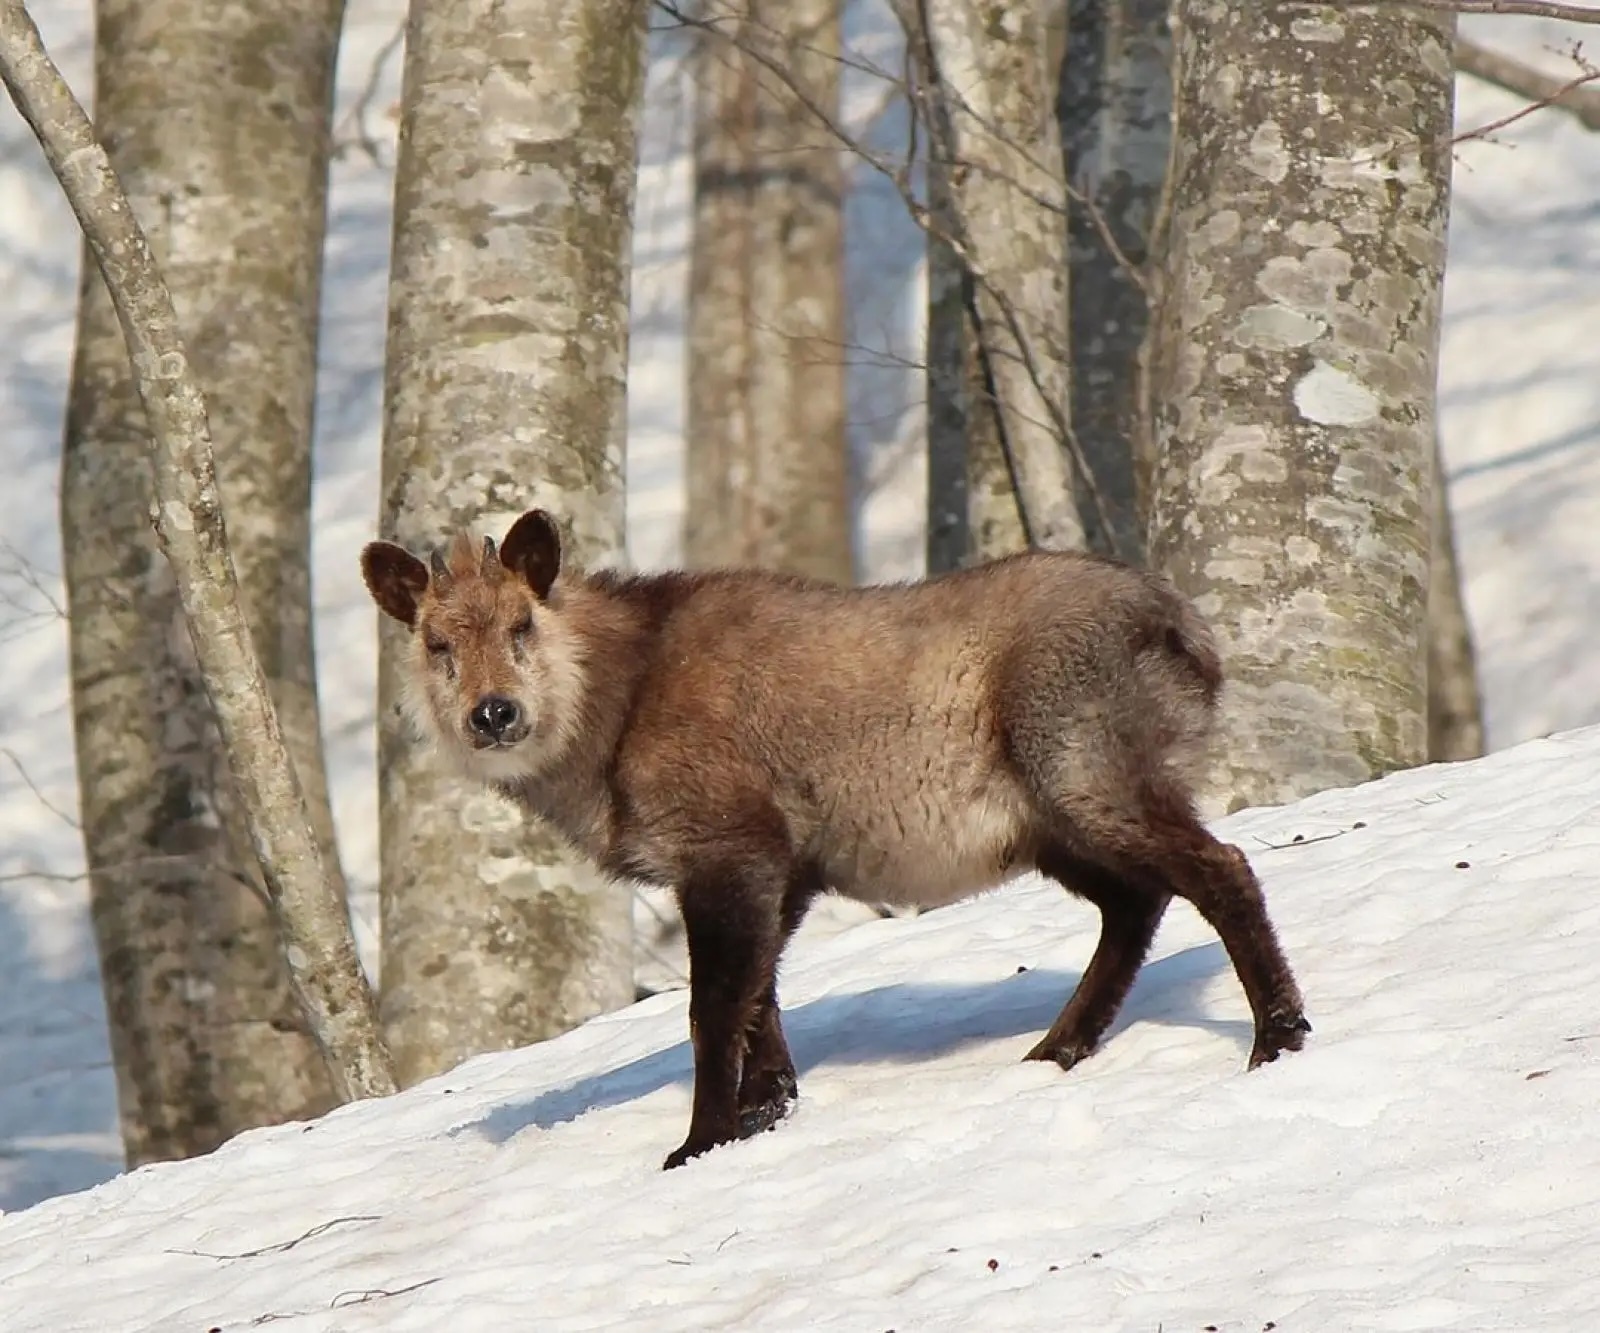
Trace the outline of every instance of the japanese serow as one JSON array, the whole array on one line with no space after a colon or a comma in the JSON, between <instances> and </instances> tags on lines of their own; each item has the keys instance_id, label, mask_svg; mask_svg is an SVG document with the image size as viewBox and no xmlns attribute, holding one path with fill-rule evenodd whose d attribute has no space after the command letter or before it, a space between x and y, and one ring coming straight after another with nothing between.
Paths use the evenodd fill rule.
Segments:
<instances>
[{"instance_id":1,"label":"japanese serow","mask_svg":"<svg viewBox=\"0 0 1600 1333\"><path fill-rule=\"evenodd\" d=\"M1162 577L1090 555L1031 551L917 583L850 588L755 570L629 574L563 569L559 529L544 510L518 518L500 545L458 534L426 562L394 543L371 542L361 554L365 582L380 610L410 628L409 713L448 761L545 819L608 874L671 887L682 911L690 965L689 1025L694 1059L693 1107L686 1140L664 1160L666 1168L774 1125L797 1097L797 1076L780 1021L775 975L786 941L825 889L877 904L940 907L1036 869L1099 908L1102 933L1087 969L1053 1025L1025 1057L1070 1068L1094 1052L1131 987L1172 894L1188 900L1220 936L1254 1015L1250 1069L1300 1047L1311 1025L1246 856L1211 835L1196 812L1191 774L1214 723L1223 674L1212 636L1196 610Z\"/></svg>"}]
</instances>

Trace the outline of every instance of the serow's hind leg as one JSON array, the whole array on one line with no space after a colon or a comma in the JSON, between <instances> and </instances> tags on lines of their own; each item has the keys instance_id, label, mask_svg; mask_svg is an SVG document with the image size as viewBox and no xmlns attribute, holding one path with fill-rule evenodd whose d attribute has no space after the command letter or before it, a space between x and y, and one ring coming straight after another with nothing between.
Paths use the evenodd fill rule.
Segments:
<instances>
[{"instance_id":1,"label":"serow's hind leg","mask_svg":"<svg viewBox=\"0 0 1600 1333\"><path fill-rule=\"evenodd\" d=\"M1205 844L1195 859L1201 869L1192 903L1220 935L1248 996L1255 1021L1255 1036L1247 1067L1251 1069L1276 1059L1283 1051L1300 1051L1312 1029L1304 1011L1304 1001L1268 915L1260 885L1243 852L1235 845L1223 843L1201 828Z\"/></svg>"},{"instance_id":2,"label":"serow's hind leg","mask_svg":"<svg viewBox=\"0 0 1600 1333\"><path fill-rule=\"evenodd\" d=\"M771 1128L788 1113L799 1092L795 1066L784 1035L774 976L760 1003L748 1035L738 1100L741 1137L749 1137ZM799 868L784 897L780 925L779 957L806 914L821 885L812 868Z\"/></svg>"},{"instance_id":3,"label":"serow's hind leg","mask_svg":"<svg viewBox=\"0 0 1600 1333\"><path fill-rule=\"evenodd\" d=\"M1188 900L1217 933L1230 959L1253 1012L1255 1036L1247 1067L1253 1069L1287 1051L1300 1051L1311 1028L1305 1015L1302 996L1269 917L1260 884L1239 848L1219 841L1203 825L1187 800L1150 792L1141 819L1131 820L1119 811L1104 809L1083 825L1094 830L1093 856L1121 867L1135 880L1164 884L1171 892Z\"/></svg>"},{"instance_id":4,"label":"serow's hind leg","mask_svg":"<svg viewBox=\"0 0 1600 1333\"><path fill-rule=\"evenodd\" d=\"M1171 896L1132 883L1055 847L1039 857L1039 870L1098 907L1102 917L1101 935L1088 967L1049 1032L1023 1057L1027 1060L1051 1061L1068 1070L1094 1053L1118 1013L1147 954Z\"/></svg>"}]
</instances>

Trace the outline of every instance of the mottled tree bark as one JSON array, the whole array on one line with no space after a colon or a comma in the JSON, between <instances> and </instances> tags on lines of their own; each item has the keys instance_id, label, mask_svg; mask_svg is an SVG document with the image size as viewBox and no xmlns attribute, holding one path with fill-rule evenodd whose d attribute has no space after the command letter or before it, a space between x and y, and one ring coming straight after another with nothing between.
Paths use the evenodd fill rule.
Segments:
<instances>
[{"instance_id":1,"label":"mottled tree bark","mask_svg":"<svg viewBox=\"0 0 1600 1333\"><path fill-rule=\"evenodd\" d=\"M95 265L85 262L63 460L62 507L83 828L127 1156L130 1163L202 1153L244 1128L313 1115L333 1104L333 1092L312 1037L297 1013L280 947L183 617L179 590L151 532L148 430L115 311ZM163 264L196 377L209 402L220 486L228 512L242 603L311 812L324 862L344 898L326 790L314 680L309 561L310 454L332 76L342 11L340 0L258 0L222 6L203 0L98 0L96 116L101 137Z\"/></svg>"},{"instance_id":2,"label":"mottled tree bark","mask_svg":"<svg viewBox=\"0 0 1600 1333\"><path fill-rule=\"evenodd\" d=\"M498 538L522 509L539 503L563 518L571 559L590 566L622 556L628 286L646 0L412 0L408 24L389 313L381 528L384 535L421 550L464 524ZM418 742L397 716L402 646L386 624L380 638L382 1011L401 1080L408 1084L477 1053L541 1040L633 999L630 892L587 867L552 831L511 803L453 777Z\"/></svg>"},{"instance_id":3,"label":"mottled tree bark","mask_svg":"<svg viewBox=\"0 0 1600 1333\"><path fill-rule=\"evenodd\" d=\"M1003 428L981 338L976 286L965 260L950 239L961 236L961 223L953 195L950 165L954 159L949 112L934 92L938 82L918 13L908 7L903 13L917 76L912 110L921 118L928 148L927 316L925 354L927 465L927 572L932 575L1026 549L1027 540L1004 447Z\"/></svg>"},{"instance_id":4,"label":"mottled tree bark","mask_svg":"<svg viewBox=\"0 0 1600 1333\"><path fill-rule=\"evenodd\" d=\"M312 819L246 618L229 548L204 399L178 330L178 316L141 224L86 116L49 58L21 0L0 0L0 74L36 135L79 220L113 303L148 424L147 460L154 486L138 486L121 442L136 435L125 414L100 407L113 378L81 358L73 425L109 423L104 463L124 504L91 509L67 536L69 563L95 552L101 564L70 567L69 579L101 578L107 601L162 612L153 553L106 553L96 522L118 523L124 506L146 501L199 664L187 687L209 696L247 831L276 914L293 989L341 1098L383 1094L394 1088L343 904ZM107 952L108 996L130 1159L142 1160L203 1150L259 1115L279 1073L239 1058L240 1028L297 1030L296 1016L269 1011L282 982L263 983L265 944L224 924L248 886L222 882L228 869L215 867L220 792L169 766L163 724L179 733L196 724L185 699L164 693L178 672L157 675L149 697L125 683L125 664L110 653L167 652L159 637L119 639L130 621L95 615L98 603L79 601L72 607L75 699L80 750L87 762L84 824L106 834L88 839L98 929ZM100 75L109 84L109 55L122 50L150 100L162 86L139 56L153 42L113 23L102 30ZM237 984L218 956L247 948L258 954L243 978L262 992L218 1000L217 986ZM135 908L107 901L115 895L134 900L165 891L193 914L188 923L168 905ZM211 118L177 114L170 152L182 153L185 135L203 135ZM283 1070L290 1094L326 1100L309 1075ZM208 51L192 29L165 30L175 52ZM237 1109L224 1078L247 1077L258 1102ZM203 200L215 178L198 168L185 183L187 200ZM328 59L334 33L324 28L325 43L303 52L307 61ZM142 864L107 864L110 852L143 855ZM257 1060L285 1053L279 1045L256 1047ZM118 1002L149 1006L142 1014L117 1012ZM289 189L295 174L280 167L275 183ZM177 638L182 627L164 618L159 631Z\"/></svg>"},{"instance_id":5,"label":"mottled tree bark","mask_svg":"<svg viewBox=\"0 0 1600 1333\"><path fill-rule=\"evenodd\" d=\"M1427 754L1425 648L1440 292L1449 197L1453 18L1399 7L1331 10L1218 0L1175 0L1176 132L1168 279L1155 342L1154 388L1159 454L1149 535L1151 564L1170 572L1217 629L1231 683L1210 795L1228 807L1279 802L1419 763Z\"/></svg>"},{"instance_id":6,"label":"mottled tree bark","mask_svg":"<svg viewBox=\"0 0 1600 1333\"><path fill-rule=\"evenodd\" d=\"M686 458L689 493L683 544L691 565L750 564L852 582L853 559L845 405L842 225L843 169L839 151L811 108L836 117L839 93L839 0L753 0L729 6L714 1L705 8L695 54L694 219L690 260ZM762 65L763 57L787 70L787 80Z\"/></svg>"},{"instance_id":7,"label":"mottled tree bark","mask_svg":"<svg viewBox=\"0 0 1600 1333\"><path fill-rule=\"evenodd\" d=\"M1481 700L1472 633L1463 598L1456 553L1453 522L1441 459L1436 447L1428 617L1428 759L1439 763L1478 758L1486 750Z\"/></svg>"},{"instance_id":8,"label":"mottled tree bark","mask_svg":"<svg viewBox=\"0 0 1600 1333\"><path fill-rule=\"evenodd\" d=\"M1066 202L1059 138L1047 69L1047 36L1042 7L992 0L920 0L911 14L909 2L900 6L908 31L923 34L926 94L946 120L946 134L931 137L928 170L945 180L954 227L950 237L974 281L976 317L989 382L997 399L1007 461L1025 531L1032 545L1081 549L1085 541L1075 469L1066 445L1069 397Z\"/></svg>"},{"instance_id":9,"label":"mottled tree bark","mask_svg":"<svg viewBox=\"0 0 1600 1333\"><path fill-rule=\"evenodd\" d=\"M1083 202L1071 201L1069 223L1073 423L1086 465L1104 503L1109 532L1095 506L1083 506L1091 548L1141 561L1154 450L1151 420L1142 391L1141 353L1149 323L1146 293L1139 275L1129 267L1145 265L1168 162L1171 124L1170 37L1167 27L1168 0L1071 0L1067 7L1068 37L1060 75L1057 107L1067 172Z\"/></svg>"}]
</instances>

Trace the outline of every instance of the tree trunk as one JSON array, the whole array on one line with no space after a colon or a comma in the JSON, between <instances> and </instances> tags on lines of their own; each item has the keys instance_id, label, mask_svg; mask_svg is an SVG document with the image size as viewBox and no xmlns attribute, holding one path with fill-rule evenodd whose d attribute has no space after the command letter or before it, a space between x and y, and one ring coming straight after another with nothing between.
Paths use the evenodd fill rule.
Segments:
<instances>
[{"instance_id":1,"label":"tree trunk","mask_svg":"<svg viewBox=\"0 0 1600 1333\"><path fill-rule=\"evenodd\" d=\"M630 249L646 0L412 0L408 25L389 314L381 527L386 536L421 549L466 524L497 538L522 509L538 503L563 517L571 558L589 566L623 554L625 407ZM631 894L589 868L549 829L506 800L459 781L420 745L398 718L402 646L387 625L380 635L380 773L382 1009L401 1080L410 1084L476 1053L536 1042L632 1000Z\"/></svg>"},{"instance_id":2,"label":"tree trunk","mask_svg":"<svg viewBox=\"0 0 1600 1333\"><path fill-rule=\"evenodd\" d=\"M1441 458L1436 449L1431 562L1428 601L1428 758L1435 762L1450 762L1480 757L1486 750L1475 649L1464 602L1456 557L1453 522Z\"/></svg>"},{"instance_id":3,"label":"tree trunk","mask_svg":"<svg viewBox=\"0 0 1600 1333\"><path fill-rule=\"evenodd\" d=\"M836 118L839 98L839 0L751 0L738 8L713 5L704 17L716 25L697 34L694 223L690 256L688 381L686 438L689 499L684 537L686 557L692 565L750 564L852 582L853 562L845 404L842 215L844 176L839 152L812 107ZM786 69L793 88L762 64L762 56Z\"/></svg>"},{"instance_id":4,"label":"tree trunk","mask_svg":"<svg viewBox=\"0 0 1600 1333\"><path fill-rule=\"evenodd\" d=\"M96 266L84 262L76 356L63 451L62 511L79 778L91 894L128 1164L203 1153L244 1128L318 1114L335 1096L313 1037L297 1012L282 951L183 616L179 588L149 526L152 495L148 431L118 319ZM309 561L310 454L332 77L342 9L340 0L260 0L221 7L206 0L98 0L96 64L98 132L164 267L197 380L211 404L219 486L229 515L241 599L336 894L344 899L326 790L313 671Z\"/></svg>"},{"instance_id":5,"label":"tree trunk","mask_svg":"<svg viewBox=\"0 0 1600 1333\"><path fill-rule=\"evenodd\" d=\"M1139 277L1128 269L1146 263L1168 161L1171 125L1169 0L1070 0L1057 106L1067 173L1078 191L1069 208L1073 424L1089 470L1107 509L1109 532L1092 506L1084 512L1092 548L1136 561L1143 559L1149 481L1154 455L1151 421L1142 394L1141 352L1149 326L1148 304ZM1116 242L1112 250L1101 228Z\"/></svg>"},{"instance_id":6,"label":"tree trunk","mask_svg":"<svg viewBox=\"0 0 1600 1333\"><path fill-rule=\"evenodd\" d=\"M1280 802L1420 763L1427 753L1425 649L1440 293L1449 200L1453 17L1397 7L1305 11L1272 3L1175 0L1176 133L1168 278L1155 344L1154 389L1160 450L1149 536L1151 564L1170 572L1217 629L1231 683L1211 795L1228 807Z\"/></svg>"},{"instance_id":7,"label":"tree trunk","mask_svg":"<svg viewBox=\"0 0 1600 1333\"><path fill-rule=\"evenodd\" d=\"M1066 206L1059 137L1046 70L1047 33L1041 7L996 0L922 0L912 15L902 10L909 32L921 32L925 41L925 95L948 125L946 143L936 134L930 144L929 175L943 175L955 228L950 237L975 281L977 322L989 381L998 400L1004 447L1020 513L1030 544L1059 548L1082 548L1085 542L1076 470L1068 449L1069 403Z\"/></svg>"},{"instance_id":8,"label":"tree trunk","mask_svg":"<svg viewBox=\"0 0 1600 1333\"><path fill-rule=\"evenodd\" d=\"M920 117L926 139L930 231L927 238L926 424L928 470L927 571L930 575L981 562L1027 548L1027 539L1005 450L1002 423L980 336L976 284L958 248L947 239L961 236L961 219L954 200L950 166L954 159L949 113L937 96L933 61L917 14L907 13L907 40L917 72L912 113Z\"/></svg>"}]
</instances>

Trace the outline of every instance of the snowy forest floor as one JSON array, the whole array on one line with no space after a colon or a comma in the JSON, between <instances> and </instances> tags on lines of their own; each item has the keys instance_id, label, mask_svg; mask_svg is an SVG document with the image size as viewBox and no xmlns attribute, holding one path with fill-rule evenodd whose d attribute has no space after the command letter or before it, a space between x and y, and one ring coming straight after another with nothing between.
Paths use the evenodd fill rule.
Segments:
<instances>
[{"instance_id":1,"label":"snowy forest floor","mask_svg":"<svg viewBox=\"0 0 1600 1333\"><path fill-rule=\"evenodd\" d=\"M1545 109L1486 140L1462 144L1457 158L1442 364L1443 439L1468 603L1479 646L1491 745L1498 747L1600 720L1591 667L1600 648L1600 417L1600 342L1593 335L1600 294L1600 140L1559 112ZM19 117L0 110L0 269L8 293L0 315L0 455L14 483L0 491L0 637L9 670L0 698L0 1065L7 1075L0 1093L0 1210L13 1210L106 1180L121 1168L106 1031L89 923L78 832L60 580L60 537L55 506L63 409L69 376L80 250L70 214ZM360 586L355 554L375 523L392 152L392 107L398 89L398 59L388 61L364 116L381 149L377 162L355 146L355 115L377 53L394 33L403 7L394 0L351 0L340 65L338 123L346 148L333 169L314 506L318 652L333 791L345 865L353 884L359 940L369 963L375 954L374 613ZM920 567L922 475L913 444L921 429L918 377L900 362L918 354L922 283L918 238L887 185L860 171L849 204L853 341L862 347L851 370L853 444L863 485L857 526L864 573L875 578L915 574ZM686 275L688 82L680 65L660 61L652 74L639 198L630 389L629 538L633 563L654 568L675 559L682 508L683 283ZM540 1054L475 1064L478 1089L530 1080L524 1088L574 1084L581 1090L556 1099L562 1123L581 1112L584 1087L595 1104L620 1103L616 1116L643 1117L649 1128L606 1148L595 1169L637 1183L641 1160L669 1147L681 1107L686 1057L678 1047L682 998L667 996L601 1022ZM1341 991L1318 972L1361 967L1349 993L1364 998L1389 958L1398 972L1408 965L1401 946L1421 948L1429 969L1449 962L1409 933L1390 939L1387 912L1424 910L1372 896L1370 934L1351 945L1354 908L1331 879L1317 889L1278 888L1273 860L1263 861L1275 907L1279 902L1312 969L1312 1002L1337 1022L1327 1055L1371 1099L1373 1118L1384 1108L1371 1072L1461 1020L1461 1014L1431 1008L1432 991L1405 999L1398 1023L1414 1012L1423 1033L1404 1031L1356 1071L1351 1054L1372 1031L1354 1026L1359 1007L1345 1011ZM1180 1124L1209 1104L1233 1128L1217 1131L1217 1153L1227 1146L1222 1134L1247 1134L1260 1149L1270 1126L1226 1116L1256 1114L1275 1101L1254 1083L1202 1097L1233 1061L1237 1022L1224 1025L1223 1053L1216 1033L1196 1044L1192 1032L1167 1032L1151 1049L1129 1041L1122 1056L1108 1051L1103 1068L1152 1079L1136 1096L1150 1098L1132 1120L1143 1125L1170 1101ZM942 1050L954 1031L990 1041L970 1054L996 1096L1023 1089L1047 1098L1061 1095L1029 1074L992 1072L1010 1056L992 1041L1040 1026L1073 976L1059 971L983 992L972 1019L952 1014L949 1027L923 1028L915 992L868 1007L891 1035L864 1038L870 1065L874 1040ZM807 986L857 960L862 985L892 985L892 966L876 951L889 940L946 938L941 931L993 930L1011 939L1009 920L992 905L941 912L919 922L861 922L864 911L843 906L817 914L796 954L819 962L797 962L789 1002L806 1005ZM92 7L88 0L54 0L36 12L47 41L82 98L88 97L92 64ZM1559 24L1484 16L1462 20L1463 32L1559 72L1571 70L1550 48L1570 39L1573 31ZM407 1102L386 1122L376 1108L357 1108L327 1122L324 1142L345 1143L337 1134L391 1133L407 1116L428 1119L438 1088ZM1083 1135L1094 1140L1098 1118L1047 1100L1038 1141L1071 1148L1072 1170L1084 1169ZM1466 132L1516 111L1520 100L1464 77L1459 82L1458 127ZM542 1146L517 1179L550 1225L584 1193L582 1172L569 1175L570 1193L546 1194L547 1151ZM840 1034L855 1027L836 1010L797 1017L799 1041L816 1058L838 1058ZM881 6L857 4L848 39L892 69ZM931 962L934 989L970 990L968 967L990 965L961 947ZM1081 920L1054 899L1040 909L1047 931L1075 929L1060 945L1072 967L1089 941ZM206 1173L257 1169L238 1165L252 1152L282 1153L289 1138L282 1133L224 1153L184 1181L208 1181ZM1292 1072L1263 1079L1311 1080L1284 1105L1315 1120L1336 1078ZM1161 945L1168 959L1149 974L1158 1010L1163 985L1186 989L1184 964L1171 962L1174 937L1170 926ZM855 1126L887 1125L878 1113L883 1092L849 1086ZM847 85L853 117L863 123L882 101L871 80L854 75ZM1166 1041L1182 1038L1177 1062L1203 1061L1194 1083L1164 1083ZM1565 775L1529 813L1543 818L1571 785L1593 781L1593 767ZM818 1193L815 1226L839 1228L841 1246L852 1216ZM375 1173L373 1189L412 1199L422 1177ZM619 1068L647 1047L666 1052L621 1081L593 1073L602 1065ZM1543 954L1522 956L1519 984L1539 989L1549 974ZM70 1206L98 1210L146 1178L144 1173ZM1236 1279L1249 1259L1243 1236L1211 1240L1230 1256ZM894 1234L885 1211L853 1219L867 1238ZM1061 1178L1029 1169L1026 1190L1056 1199ZM677 958L666 948L650 963L649 980L672 982ZM1404 1250L1404 1236L1375 1232L1363 1243L1381 1255ZM914 1112L931 1086L908 1078L899 1103ZM1295 1234L1320 1248L1353 1242L1331 1224L1325 1234ZM1137 1168L1151 1174L1146 1203L1164 1195L1159 1163ZM1162 1161L1183 1179L1184 1151L1175 1138ZM265 1200L247 1190L237 1200L238 1209L262 1216ZM459 1198L447 1207L494 1209L492 1195ZM1415 869L1394 843L1391 882ZM1090 1189L1073 1209L1084 1218L1105 1202ZM1333 851L1294 851L1292 865L1318 864ZM1003 1268L973 1289L994 1292L1010 1281ZM903 1149L892 1169L915 1175L915 1151ZM790 1150L764 1144L751 1146L743 1162ZM154 1194L133 1207L142 1216L171 1202ZM486 1181L505 1165L486 1150L480 1160ZM1404 885L1406 900L1431 893L1431 879ZM573 1120L571 1132L610 1135L585 1117ZM1497 999L1483 972L1473 971L1472 991ZM1219 1172L1236 1170L1224 1156L1194 1158ZM1541 886L1540 910L1559 920L1558 904ZM859 1262L837 1249L841 1283ZM1261 1237L1278 1239L1279 1220L1262 1216ZM812 1091L819 1111L831 1095L825 1078ZM661 1185L663 1201L683 1198L684 1185ZM1404 1075L1426 1068L1420 1056L1405 1055ZM18 1218L0 1232L0 1244L20 1236ZM1525 1132L1507 1120L1495 1129L1514 1139ZM328 1149L330 1169L346 1170L338 1149ZM1270 1267L1286 1256L1263 1249L1259 1262ZM1015 891L1006 901L1035 902L1032 889ZM1508 786L1502 802L1509 807L1526 793ZM1291 815L1239 815L1235 821L1277 820ZM1231 997L1229 978L1218 976L1216 996ZM892 142L897 130L890 115L879 130ZM650 932L649 904L641 903L641 929ZM1121 1284L1139 1290L1146 1267ZM1452 838L1483 834L1450 824ZM630 1227L651 1224L625 1207ZM927 1075L932 1080L955 1066L944 1062ZM824 938L842 929L845 939L829 947ZM847 1155L840 1155L831 1171L846 1173ZM411 1261L393 1264L391 1272L413 1272ZM642 1086L654 1089L650 1097L629 1101ZM932 1151L943 1160L936 1123ZM559 1171L572 1172L575 1160L561 1160ZM939 1083L933 1096L945 1099L948 1084ZM965 1048L957 1063L969 1079ZM1020 1115L1006 1124L1013 1130L1027 1121ZM1489 913L1494 898L1471 909ZM868 1243L862 1258L880 1258ZM1406 1139L1403 1152L1423 1149ZM1357 1133L1361 1148L1378 1151Z\"/></svg>"}]
</instances>

